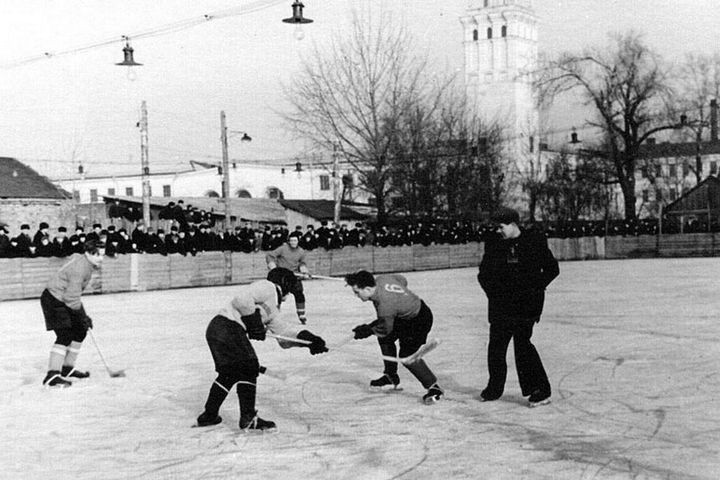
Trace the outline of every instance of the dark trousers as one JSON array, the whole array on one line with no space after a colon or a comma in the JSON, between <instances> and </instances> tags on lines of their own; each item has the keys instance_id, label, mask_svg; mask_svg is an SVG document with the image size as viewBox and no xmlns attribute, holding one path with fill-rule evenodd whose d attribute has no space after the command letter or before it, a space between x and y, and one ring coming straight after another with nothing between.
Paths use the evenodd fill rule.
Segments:
<instances>
[{"instance_id":1,"label":"dark trousers","mask_svg":"<svg viewBox=\"0 0 720 480\"><path fill-rule=\"evenodd\" d=\"M488 363L489 379L487 387L483 394L484 397L494 399L503 394L507 373L506 353L510 340L513 340L514 351L517 374L523 396L528 396L537 390L550 393L551 389L549 381L538 352L531 342L531 338L537 318L505 318L495 319L490 325L488 352Z\"/></svg>"},{"instance_id":2,"label":"dark trousers","mask_svg":"<svg viewBox=\"0 0 720 480\"><path fill-rule=\"evenodd\" d=\"M384 337L378 337L378 342L383 355L394 357L398 354L395 342L399 340L400 347L399 352L400 357L406 357L416 352L426 342L433 323L433 316L432 312L423 301L420 310L415 318L403 320L396 320L393 332ZM421 383L427 389L437 381L436 377L424 361L421 359L415 363L405 366ZM384 374L396 375L398 370L398 363L384 360Z\"/></svg>"}]
</instances>

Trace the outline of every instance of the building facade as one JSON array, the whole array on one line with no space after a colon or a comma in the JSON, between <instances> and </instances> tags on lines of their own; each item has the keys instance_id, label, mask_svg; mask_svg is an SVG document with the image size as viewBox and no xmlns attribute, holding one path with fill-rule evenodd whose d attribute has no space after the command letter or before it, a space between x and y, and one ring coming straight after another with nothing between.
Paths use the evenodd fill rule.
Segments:
<instances>
[{"instance_id":1,"label":"building facade","mask_svg":"<svg viewBox=\"0 0 720 480\"><path fill-rule=\"evenodd\" d=\"M293 167L248 163L232 162L229 167L230 196L236 198L302 199L311 200L334 200L335 190L333 172L324 165L317 165L297 163ZM149 174L150 196L157 197L222 197L223 172L220 168L192 161L192 169L170 173L153 173ZM79 173L74 177L53 180L55 184L73 194L73 198L80 203L92 203L101 202L104 195L136 197L142 196L142 175L108 176L86 176ZM346 182L345 201L367 202L367 195L356 188L347 188L349 184L357 184L357 181ZM350 171L340 171L337 176L355 179L356 175ZM343 193L343 185L338 181L338 195Z\"/></svg>"}]
</instances>

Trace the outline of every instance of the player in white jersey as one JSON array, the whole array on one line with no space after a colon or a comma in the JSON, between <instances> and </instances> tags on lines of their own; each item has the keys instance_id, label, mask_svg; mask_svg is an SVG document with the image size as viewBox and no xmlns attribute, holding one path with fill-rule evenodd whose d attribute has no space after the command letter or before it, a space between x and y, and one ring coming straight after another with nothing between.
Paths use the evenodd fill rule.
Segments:
<instances>
[{"instance_id":1,"label":"player in white jersey","mask_svg":"<svg viewBox=\"0 0 720 480\"><path fill-rule=\"evenodd\" d=\"M297 281L294 273L284 268L275 268L269 272L267 280L261 280L239 287L235 296L210 322L206 331L206 338L218 375L211 387L203 412L197 419L197 426L215 425L223 421L217 412L233 386L237 385L240 413L239 427L243 430L265 430L275 428L275 423L258 417L255 406L256 394L256 382L260 369L258 358L249 340L265 340L267 331L280 336L297 338L310 344L277 339L282 348L297 347L308 347L312 355L328 352L324 339L306 330L300 330L280 318L279 311L280 305Z\"/></svg>"}]
</instances>

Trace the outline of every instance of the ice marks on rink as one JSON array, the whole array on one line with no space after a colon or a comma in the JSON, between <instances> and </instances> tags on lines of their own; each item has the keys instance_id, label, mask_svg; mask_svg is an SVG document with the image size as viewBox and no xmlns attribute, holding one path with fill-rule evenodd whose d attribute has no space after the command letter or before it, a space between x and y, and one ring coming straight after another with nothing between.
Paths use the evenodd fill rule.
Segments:
<instances>
[{"instance_id":1,"label":"ice marks on rink","mask_svg":"<svg viewBox=\"0 0 720 480\"><path fill-rule=\"evenodd\" d=\"M402 392L370 393L366 385L383 371L373 339L344 343L352 327L374 318L372 307L357 300L341 282L305 281L310 330L327 339L331 352L313 357L304 349L281 350L273 340L254 342L262 365L286 375L286 380L260 376L257 402L260 415L278 423L278 431L268 434L239 433L237 400L233 391L220 411L224 423L208 428L190 428L202 408L215 374L203 334L210 319L232 295L234 286L85 297L85 303L111 369L126 369L126 378L110 378L90 342L83 346L78 365L91 371L91 377L64 390L45 390L40 386L53 337L44 328L38 300L0 303L0 477L18 479L225 479L342 479L488 478L497 479L714 479L720 475L720 341L720 301L713 288L720 259L704 259L561 262L561 275L548 291L545 313L533 336L553 386L552 404L529 410L517 384L511 347L505 395L499 401L483 403L478 398L486 380L487 306L471 269L407 273L410 285L435 312L434 333L443 343L426 357L446 391L446 400L428 407L419 400L424 391L406 370L400 369ZM292 301L283 310L293 317Z\"/></svg>"}]
</instances>

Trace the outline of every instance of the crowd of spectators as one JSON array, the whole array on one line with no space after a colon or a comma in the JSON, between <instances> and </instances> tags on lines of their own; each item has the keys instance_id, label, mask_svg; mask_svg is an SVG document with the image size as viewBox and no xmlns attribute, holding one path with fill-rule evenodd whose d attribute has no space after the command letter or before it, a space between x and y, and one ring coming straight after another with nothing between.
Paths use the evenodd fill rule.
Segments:
<instances>
[{"instance_id":1,"label":"crowd of spectators","mask_svg":"<svg viewBox=\"0 0 720 480\"><path fill-rule=\"evenodd\" d=\"M146 227L141 219L134 221L132 230L109 225L94 224L89 232L79 225L72 233L61 225L52 236L47 222L40 222L37 230L33 235L28 224L23 224L18 235L11 237L8 227L0 226L0 258L31 257L63 257L83 252L84 244L88 239L103 240L106 245L106 255L111 256L132 253L195 255L204 251L252 252L273 250L284 243L290 235L299 237L299 245L307 251L318 249L330 250L351 247L373 246L378 247L464 243L481 241L493 231L487 224L476 224L469 222L436 222L408 221L389 226L380 226L358 223L352 225L323 221L318 228L308 224L304 229L298 225L291 231L284 226L276 225L255 226L249 222L232 230L220 231L211 217L205 214L179 222L176 216L160 215L168 230ZM612 235L633 236L658 234L659 225L656 219L631 221L583 221L548 224L536 222L531 228L542 229L549 238L568 238ZM707 231L707 225L699 223L685 227L684 232ZM663 226L664 233L678 233Z\"/></svg>"}]
</instances>

